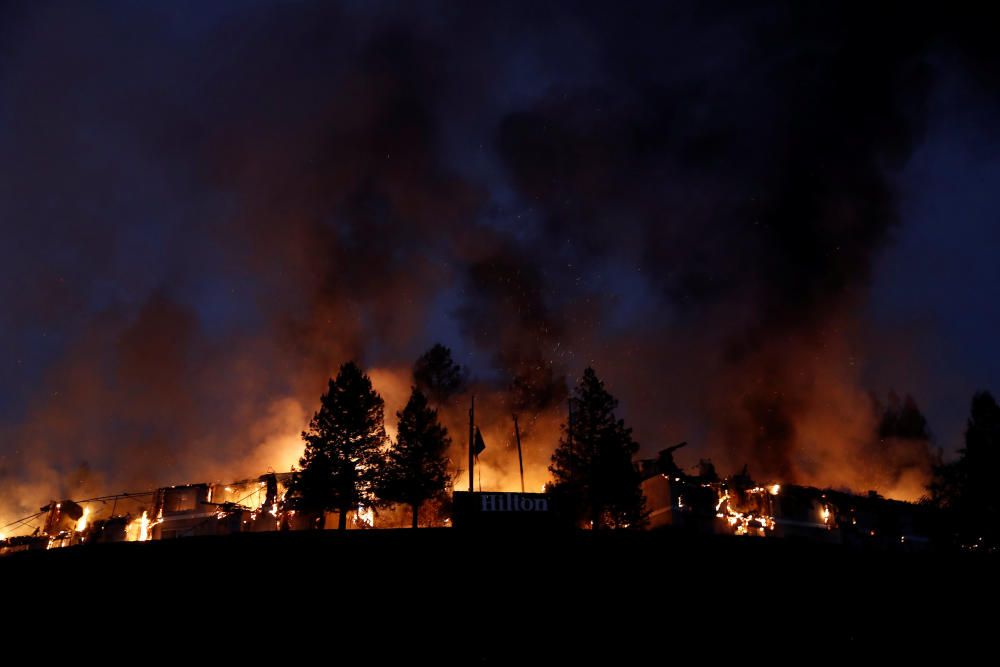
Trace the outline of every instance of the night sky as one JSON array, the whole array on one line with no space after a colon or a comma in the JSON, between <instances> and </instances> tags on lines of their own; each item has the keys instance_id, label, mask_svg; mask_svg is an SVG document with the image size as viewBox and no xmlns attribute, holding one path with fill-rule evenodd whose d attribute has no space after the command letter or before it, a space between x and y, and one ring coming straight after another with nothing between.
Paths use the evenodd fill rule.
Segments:
<instances>
[{"instance_id":1,"label":"night sky","mask_svg":"<svg viewBox=\"0 0 1000 667\"><path fill-rule=\"evenodd\" d=\"M935 448L957 451L973 391L1000 388L996 333L1000 324L1000 58L990 24L955 2L931 14L906 3L525 3L219 2L0 3L0 505L0 519L66 494L250 475L282 463L328 378L347 359L358 359L396 410L413 360L435 341L444 342L470 370L495 442L511 409L526 415L528 455L540 477L556 439L567 390L588 364L608 383L646 456L683 439L693 443L683 465L709 455L728 473L745 462L762 477L910 496L920 470L870 455L873 395L911 394L928 417Z\"/></svg>"}]
</instances>

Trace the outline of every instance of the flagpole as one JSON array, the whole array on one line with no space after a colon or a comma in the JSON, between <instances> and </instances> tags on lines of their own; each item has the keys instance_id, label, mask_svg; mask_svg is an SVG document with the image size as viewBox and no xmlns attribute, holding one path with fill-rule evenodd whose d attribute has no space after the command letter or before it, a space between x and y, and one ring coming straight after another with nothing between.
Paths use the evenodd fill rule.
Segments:
<instances>
[{"instance_id":1,"label":"flagpole","mask_svg":"<svg viewBox=\"0 0 1000 667\"><path fill-rule=\"evenodd\" d=\"M521 442L516 413L513 416L517 446L520 472L521 492L525 492L524 482L523 463Z\"/></svg>"},{"instance_id":2,"label":"flagpole","mask_svg":"<svg viewBox=\"0 0 1000 667\"><path fill-rule=\"evenodd\" d=\"M474 493L474 419L474 394L471 398L469 414L469 492Z\"/></svg>"}]
</instances>

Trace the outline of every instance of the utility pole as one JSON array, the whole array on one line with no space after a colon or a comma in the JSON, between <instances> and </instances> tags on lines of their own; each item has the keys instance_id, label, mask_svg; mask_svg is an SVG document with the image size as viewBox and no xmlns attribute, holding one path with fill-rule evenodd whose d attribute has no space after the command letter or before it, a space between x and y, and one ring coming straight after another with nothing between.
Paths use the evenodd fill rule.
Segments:
<instances>
[{"instance_id":1,"label":"utility pole","mask_svg":"<svg viewBox=\"0 0 1000 667\"><path fill-rule=\"evenodd\" d=\"M469 491L470 493L474 492L474 421L474 394L471 399L469 414Z\"/></svg>"},{"instance_id":2,"label":"utility pole","mask_svg":"<svg viewBox=\"0 0 1000 667\"><path fill-rule=\"evenodd\" d=\"M523 462L521 442L516 413L513 417L516 438L520 472L521 492L524 493L525 491L524 483Z\"/></svg>"}]
</instances>

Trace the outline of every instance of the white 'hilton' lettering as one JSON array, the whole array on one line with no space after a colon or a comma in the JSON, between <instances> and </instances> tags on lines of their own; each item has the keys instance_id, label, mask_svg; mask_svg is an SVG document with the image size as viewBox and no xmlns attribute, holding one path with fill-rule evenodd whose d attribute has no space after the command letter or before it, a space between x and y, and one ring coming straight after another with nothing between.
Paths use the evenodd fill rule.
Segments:
<instances>
[{"instance_id":1,"label":"white 'hilton' lettering","mask_svg":"<svg viewBox=\"0 0 1000 667\"><path fill-rule=\"evenodd\" d=\"M530 498L511 493L498 494L481 494L481 512L549 512L548 498Z\"/></svg>"}]
</instances>

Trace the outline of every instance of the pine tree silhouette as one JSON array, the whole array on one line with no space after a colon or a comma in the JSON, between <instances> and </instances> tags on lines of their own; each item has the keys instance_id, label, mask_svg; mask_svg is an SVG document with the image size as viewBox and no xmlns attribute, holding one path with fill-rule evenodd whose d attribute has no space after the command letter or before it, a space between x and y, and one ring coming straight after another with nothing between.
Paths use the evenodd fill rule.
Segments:
<instances>
[{"instance_id":1,"label":"pine tree silhouette","mask_svg":"<svg viewBox=\"0 0 1000 667\"><path fill-rule=\"evenodd\" d=\"M446 430L438 420L437 411L430 406L427 398L421 390L414 387L407 404L402 412L397 412L398 422L398 432L396 442L386 455L386 466L379 490L379 496L384 501L409 505L412 511L412 527L417 528L420 508L428 500L443 498L449 481L447 451L450 445L450 439Z\"/></svg>"},{"instance_id":2,"label":"pine tree silhouette","mask_svg":"<svg viewBox=\"0 0 1000 667\"><path fill-rule=\"evenodd\" d=\"M413 370L414 383L432 403L440 406L446 404L454 396L464 390L466 382L466 372L462 367L454 362L450 348L436 343L415 362Z\"/></svg>"},{"instance_id":3,"label":"pine tree silhouette","mask_svg":"<svg viewBox=\"0 0 1000 667\"><path fill-rule=\"evenodd\" d=\"M571 414L549 468L555 478L550 492L573 513L578 523L598 529L604 527L639 527L644 521L644 500L641 490L639 473L631 461L639 446L632 440L631 431L615 414L618 402L605 388L593 369L588 366L571 399Z\"/></svg>"},{"instance_id":4,"label":"pine tree silhouette","mask_svg":"<svg viewBox=\"0 0 1000 667\"><path fill-rule=\"evenodd\" d=\"M321 406L302 435L306 443L304 455L300 460L301 469L294 474L289 489L289 496L298 499L301 509L312 512L339 511L339 529L346 528L347 514L360 506L369 507L375 504L374 490L383 467L382 449L387 441L383 423L384 401L374 389L370 379L354 362L348 362L341 367L336 378L329 381L328 390L321 398Z\"/></svg>"},{"instance_id":5,"label":"pine tree silhouette","mask_svg":"<svg viewBox=\"0 0 1000 667\"><path fill-rule=\"evenodd\" d=\"M932 502L946 512L954 536L962 545L979 549L990 550L1000 547L1000 503L996 489L996 481L1000 468L1000 407L990 392L982 391L974 395L965 435L965 445L956 461L935 466L934 477L929 487Z\"/></svg>"}]
</instances>

